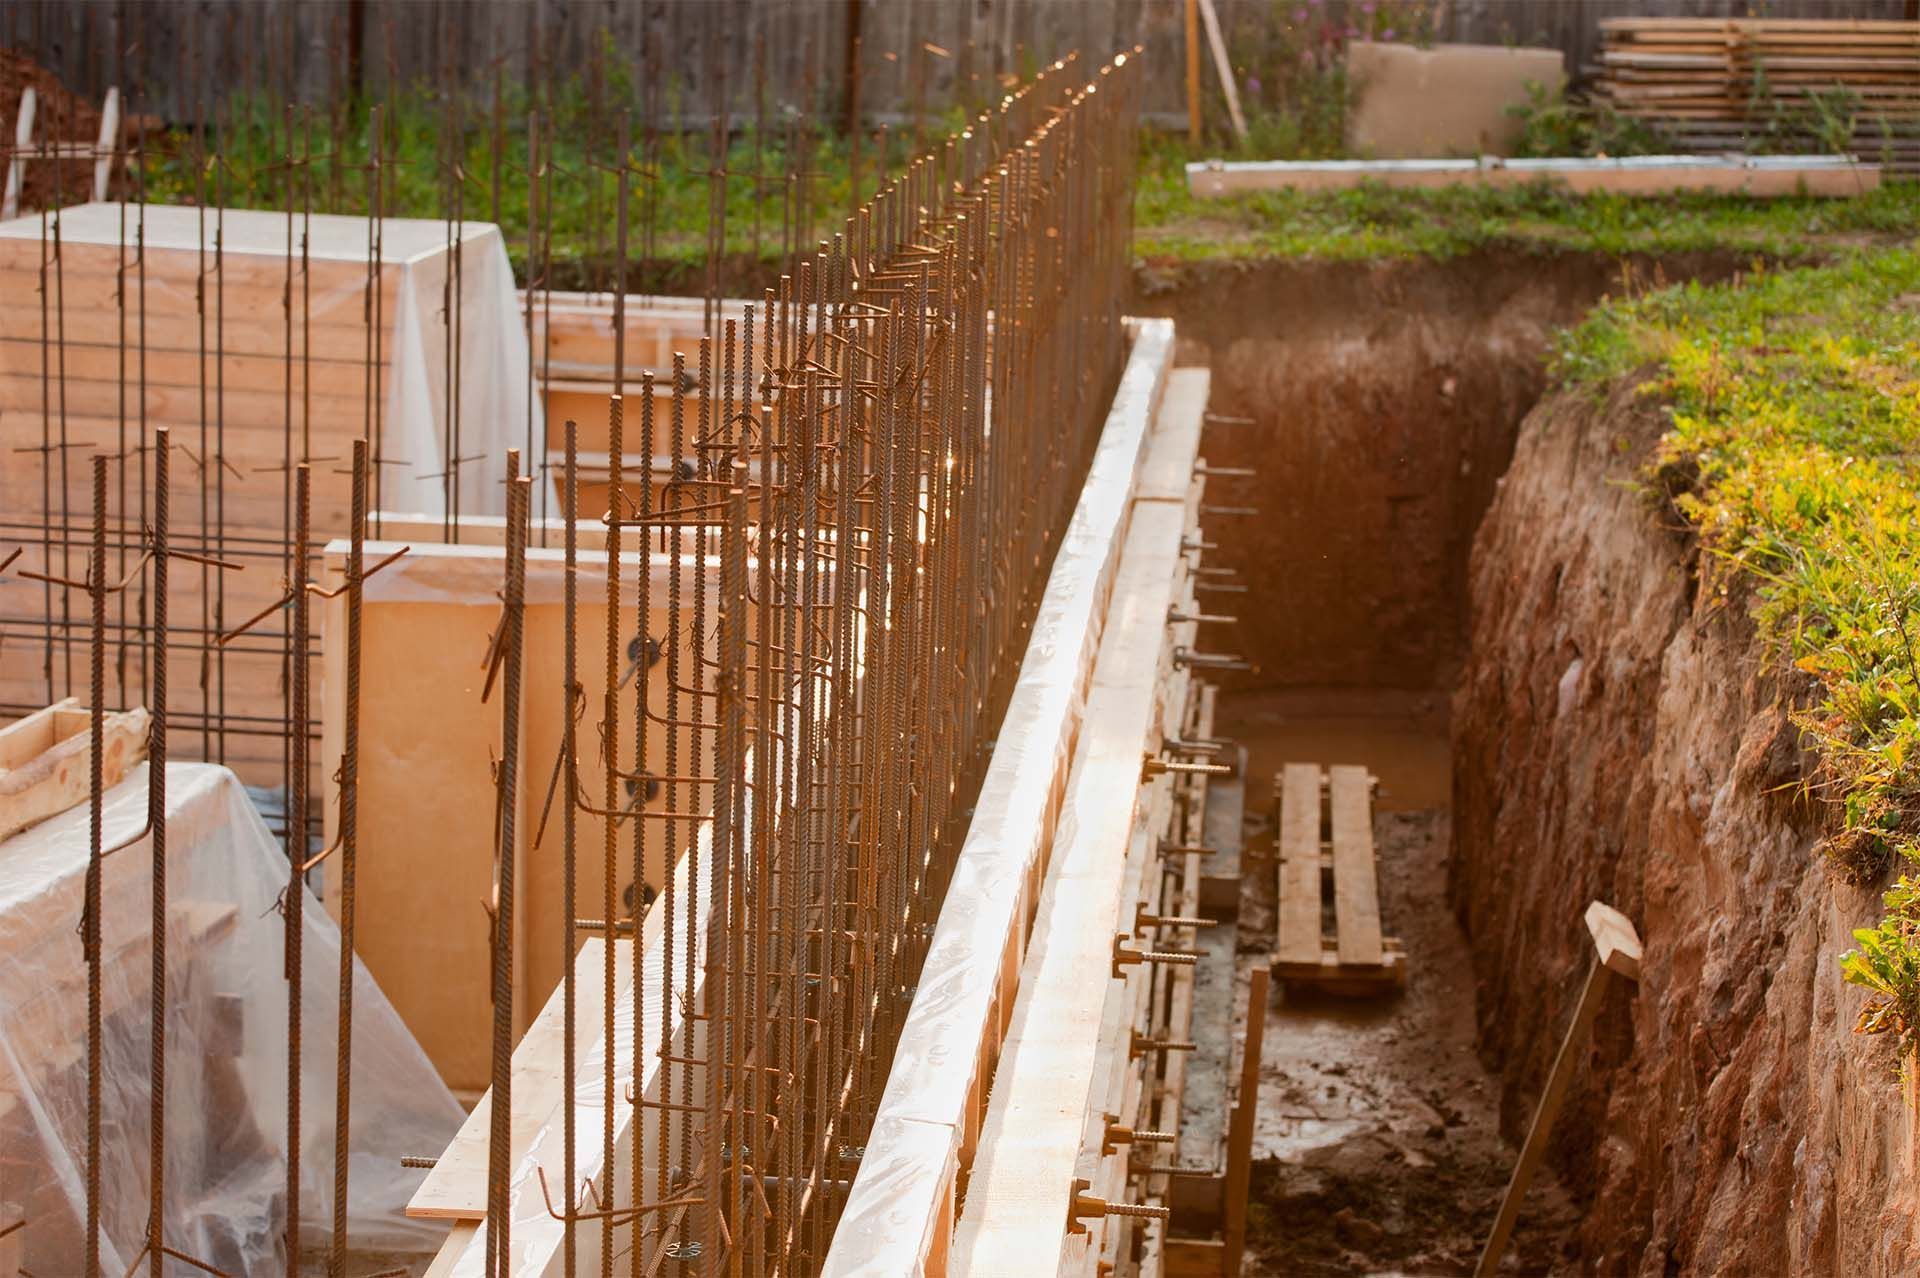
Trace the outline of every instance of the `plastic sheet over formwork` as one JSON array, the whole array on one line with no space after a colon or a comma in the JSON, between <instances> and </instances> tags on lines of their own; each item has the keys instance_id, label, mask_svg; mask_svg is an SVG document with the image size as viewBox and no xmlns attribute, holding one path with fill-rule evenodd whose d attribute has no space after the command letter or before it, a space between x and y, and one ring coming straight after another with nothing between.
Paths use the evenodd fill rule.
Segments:
<instances>
[{"instance_id":1,"label":"plastic sheet over formwork","mask_svg":"<svg viewBox=\"0 0 1920 1278\"><path fill-rule=\"evenodd\" d=\"M1134 320L1129 356L1071 522L1053 564L1016 683L938 921L859 1171L823 1270L827 1278L886 1278L934 1271L953 1226L954 1180L974 1106L990 1078L993 1033L1014 997L1008 964L1017 972L1023 933L1060 812L1135 486L1172 358L1173 323L1166 320Z\"/></svg>"},{"instance_id":2,"label":"plastic sheet over formwork","mask_svg":"<svg viewBox=\"0 0 1920 1278\"><path fill-rule=\"evenodd\" d=\"M389 218L378 221L380 259L390 295L378 355L387 367L380 421L381 499L389 508L445 513L450 444L468 461L460 470L460 510L470 513L504 513L504 452L527 440L529 359L521 309L502 233L491 223ZM329 378L358 371L355 360L324 359L312 350L316 330L341 334L356 356L372 312L367 303L366 266L373 256L368 219L356 216L106 202L86 204L1 224L0 264L17 264L42 254L42 241L56 236L66 269L76 280L113 274L138 238L154 263L127 311L156 351L187 349L161 330L185 323L179 276L203 271L210 318L230 277L222 327L210 338L202 326L197 338L226 353L238 397L238 370L263 324L286 339L294 369L314 353L313 394L339 393ZM256 295L240 291L246 281L291 288L291 318L276 308L266 317L242 309ZM0 369L39 377L39 342L19 341L0 353ZM77 282L53 291L53 303L63 320L83 309L91 295ZM293 413L301 413L305 371L293 384ZM337 436L343 423L315 418L315 430ZM458 302L449 322L450 274L458 273ZM166 270L169 256L177 254L182 266ZM166 418L156 399L152 417ZM25 255L4 250L25 243ZM350 424L359 434L361 413Z\"/></svg>"},{"instance_id":3,"label":"plastic sheet over formwork","mask_svg":"<svg viewBox=\"0 0 1920 1278\"><path fill-rule=\"evenodd\" d=\"M229 769L204 763L168 766L168 944L166 1237L169 1246L238 1276L281 1268L286 1146L287 998L283 959L284 926L276 905L287 883L287 860ZM0 844L0 1216L24 1220L24 1268L42 1276L81 1273L87 1162L87 978L78 934L90 844L88 810L84 804ZM102 1268L125 1273L142 1246L148 1214L150 1031L151 844L144 837L106 859L103 885ZM424 1173L400 1168L401 1155L438 1151L461 1122L461 1111L363 967L355 982L350 1242L365 1249L432 1250L444 1228L404 1217L403 1206ZM336 927L314 901L304 910L302 1219L316 1242L330 1233L339 943ZM147 817L147 770L143 765L106 795L104 838L107 847L140 831Z\"/></svg>"}]
</instances>

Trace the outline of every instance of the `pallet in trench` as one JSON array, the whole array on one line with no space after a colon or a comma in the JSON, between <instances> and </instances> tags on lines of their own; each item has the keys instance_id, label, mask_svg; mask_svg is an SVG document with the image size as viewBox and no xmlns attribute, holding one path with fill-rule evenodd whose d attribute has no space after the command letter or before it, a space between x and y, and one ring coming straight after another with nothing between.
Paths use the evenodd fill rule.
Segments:
<instances>
[{"instance_id":1,"label":"pallet in trench","mask_svg":"<svg viewBox=\"0 0 1920 1278\"><path fill-rule=\"evenodd\" d=\"M1372 831L1373 778L1361 766L1287 763L1277 779L1278 881L1277 942L1271 971L1290 987L1311 987L1339 994L1370 995L1394 992L1405 984L1405 957L1398 939L1382 935L1377 866Z\"/></svg>"}]
</instances>

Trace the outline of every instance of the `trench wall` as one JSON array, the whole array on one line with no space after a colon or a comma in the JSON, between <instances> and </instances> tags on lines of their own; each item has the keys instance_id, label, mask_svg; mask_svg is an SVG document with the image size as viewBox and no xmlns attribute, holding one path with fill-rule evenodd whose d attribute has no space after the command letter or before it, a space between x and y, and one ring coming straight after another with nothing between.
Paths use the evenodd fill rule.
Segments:
<instances>
[{"instance_id":1,"label":"trench wall","mask_svg":"<svg viewBox=\"0 0 1920 1278\"><path fill-rule=\"evenodd\" d=\"M1796 795L1810 765L1787 714L1811 690L1776 674L1747 620L1749 600L1701 591L1694 548L1677 519L1634 483L1664 423L1659 405L1624 385L1603 402L1579 392L1549 398L1531 414L1474 545L1468 579L1469 647L1452 708L1454 839L1449 891L1474 953L1481 1051L1502 1075L1503 1126L1515 1138L1523 1132L1591 954L1580 912L1595 897L1613 902L1638 923L1647 953L1638 992L1611 992L1556 1130L1555 1156L1567 1186L1590 1203L1579 1244L1589 1274L1898 1275L1917 1272L1912 1132L1887 1043L1851 1033L1864 994L1841 981L1837 961L1855 928L1878 920L1878 891L1844 885L1811 851L1826 814Z\"/></svg>"}]
</instances>

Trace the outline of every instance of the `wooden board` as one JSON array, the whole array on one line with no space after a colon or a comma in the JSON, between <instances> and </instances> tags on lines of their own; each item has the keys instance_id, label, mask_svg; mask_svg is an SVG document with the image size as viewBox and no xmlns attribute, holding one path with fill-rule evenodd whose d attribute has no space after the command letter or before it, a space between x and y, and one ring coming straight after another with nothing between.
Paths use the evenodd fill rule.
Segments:
<instances>
[{"instance_id":1,"label":"wooden board","mask_svg":"<svg viewBox=\"0 0 1920 1278\"><path fill-rule=\"evenodd\" d=\"M1154 692L1163 675L1164 612L1172 601L1186 510L1170 502L1140 502L1133 513L1093 684L1062 825L1072 836L1055 854L1014 1016L1007 1054L999 1071L955 1246L955 1266L978 1278L1052 1272L1064 1257L1063 1248L1083 1248L1086 1241L1069 1242L1066 1219L1098 1045L1102 1000L1088 997L1088 987L1109 975L1125 861L1118 855L1144 805L1140 784L1140 757L1158 744L1148 735L1155 715Z\"/></svg>"},{"instance_id":2,"label":"wooden board","mask_svg":"<svg viewBox=\"0 0 1920 1278\"><path fill-rule=\"evenodd\" d=\"M416 547L388 579L374 578L363 610L357 950L451 1088L477 1095L489 1079L489 923L481 905L491 892L495 797L490 764L501 752L501 690L482 703L485 655L501 609L493 592L504 571L503 552L492 546ZM517 1024L524 1027L563 975L561 797L540 829L562 744L564 647L563 552L549 548L529 553L516 855L522 864L516 921L523 929L514 973ZM577 678L589 707L605 701L605 553L582 551L578 582ZM582 811L576 833L577 915L604 917L605 820ZM321 699L328 841L338 828L336 766L346 708L338 679L325 685ZM635 764L630 696L621 703L620 768L664 775L668 731L650 730L644 766ZM652 637L671 633L665 556L655 556L648 630ZM664 879L666 822L644 822L646 886L657 889ZM615 917L626 915L625 892L633 877L631 840L624 826L617 842ZM598 804L597 743L590 720L580 729L581 777ZM676 733L681 774L706 774L690 728ZM709 786L680 785L675 809L706 811ZM629 550L623 572L623 612L632 617L639 557ZM650 705L663 706L668 663L661 660L647 674ZM335 541L325 552L328 584L343 579L345 545ZM338 645L343 609L324 610L323 651ZM379 541L365 551L370 563L400 547ZM337 875L328 875L327 905L338 917ZM411 594L397 584L402 572L428 589ZM422 916L441 920L428 937L417 926Z\"/></svg>"},{"instance_id":3,"label":"wooden board","mask_svg":"<svg viewBox=\"0 0 1920 1278\"><path fill-rule=\"evenodd\" d=\"M1278 826L1279 876L1276 959L1281 964L1320 964L1322 949L1321 833L1322 821L1322 792L1320 767L1311 764L1291 763L1284 765L1278 788L1281 798Z\"/></svg>"},{"instance_id":4,"label":"wooden board","mask_svg":"<svg viewBox=\"0 0 1920 1278\"><path fill-rule=\"evenodd\" d=\"M542 1140L541 1160L563 1170L554 1123L564 1096L563 1075L557 1070L564 1053L564 999L558 990L548 1000L514 1051L511 1068L512 1112L510 1116L511 1165L519 1166ZM486 1218L492 1092L481 1099L407 1205L407 1215L419 1218L478 1221ZM577 1060L577 1094L597 1096L602 1086L600 1053L605 1051L604 939L592 936L581 947L574 966ZM630 999L633 973L631 939L615 940L616 1004ZM601 1142L601 1124L598 1120L580 1123L577 1147ZM565 1184L559 1176L549 1176L551 1187Z\"/></svg>"},{"instance_id":5,"label":"wooden board","mask_svg":"<svg viewBox=\"0 0 1920 1278\"><path fill-rule=\"evenodd\" d=\"M1376 966L1382 962L1382 942L1376 865L1372 832L1371 780L1365 767L1336 764L1329 769L1330 781L1334 899L1337 930L1337 952L1342 965Z\"/></svg>"},{"instance_id":6,"label":"wooden board","mask_svg":"<svg viewBox=\"0 0 1920 1278\"><path fill-rule=\"evenodd\" d=\"M91 715L71 697L0 731L0 840L88 800L91 794ZM150 717L144 707L110 713L103 718L102 784L110 788L146 755Z\"/></svg>"}]
</instances>

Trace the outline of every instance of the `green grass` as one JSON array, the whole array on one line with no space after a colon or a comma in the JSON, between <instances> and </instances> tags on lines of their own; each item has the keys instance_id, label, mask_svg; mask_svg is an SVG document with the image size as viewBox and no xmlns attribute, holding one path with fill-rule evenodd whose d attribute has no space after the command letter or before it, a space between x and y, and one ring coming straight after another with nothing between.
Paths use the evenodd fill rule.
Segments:
<instances>
[{"instance_id":1,"label":"green grass","mask_svg":"<svg viewBox=\"0 0 1920 1278\"><path fill-rule=\"evenodd\" d=\"M397 93L381 104L381 211L390 216L438 219L459 207L462 217L500 223L517 273L525 280L528 258L551 255L557 287L601 286L610 278L615 246L618 146L616 101L626 101L641 114L634 89L616 82L596 105L576 79L542 105L541 179L529 175L528 106L517 88L506 91L497 132L490 103L468 103L456 128L443 104L425 88ZM853 207L853 152L847 137L828 130L795 128L769 103L764 133L751 115L739 120L723 160L716 164L706 134L663 130L650 141L635 128L627 149L630 258L691 265L708 258L709 202L716 188L725 194L725 253L776 264L782 257L785 231L803 213L815 236L831 236ZM191 133L171 132L149 151L142 176L150 201L180 203L223 200L231 206L365 215L370 208L371 111L366 103L343 108L340 118L297 116L290 126L284 110L262 99L242 97L209 127L206 151L218 152L219 162L203 161ZM914 150L911 127L863 138L859 189L870 197L883 175L897 176ZM925 121L927 145L960 127L960 117L952 113ZM530 250L527 231L535 209L544 241ZM661 109L673 118L672 89ZM289 153L313 161L288 164Z\"/></svg>"},{"instance_id":2,"label":"green grass","mask_svg":"<svg viewBox=\"0 0 1920 1278\"><path fill-rule=\"evenodd\" d=\"M1448 258L1496 249L1530 252L1575 251L1608 254L1732 251L1788 260L1812 258L1853 239L1904 237L1920 225L1920 182L1890 183L1853 200L1800 197L1756 199L1694 194L1652 198L1599 195L1578 196L1545 182L1510 188L1391 189L1375 183L1344 191L1253 193L1218 199L1195 199L1187 194L1184 163L1198 156L1181 141L1148 139L1136 190L1136 254L1150 263L1186 263L1216 259L1280 258L1349 261L1387 258Z\"/></svg>"},{"instance_id":3,"label":"green grass","mask_svg":"<svg viewBox=\"0 0 1920 1278\"><path fill-rule=\"evenodd\" d=\"M1920 1022L1920 485L1920 244L1903 249L1856 253L1837 265L1765 272L1734 286L1686 286L1605 304L1561 341L1554 360L1562 383L1601 386L1645 366L1657 371L1646 389L1671 403L1672 425L1652 462L1648 480L1673 497L1707 552L1704 588L1725 599L1751 596L1760 635L1780 665L1804 671L1818 691L1796 722L1820 761L1807 792L1832 806L1834 821L1822 847L1839 874L1864 885L1896 871L1881 925L1855 933L1858 947L1841 959L1845 978L1873 992L1859 1029L1896 1033L1911 1050Z\"/></svg>"},{"instance_id":4,"label":"green grass","mask_svg":"<svg viewBox=\"0 0 1920 1278\"><path fill-rule=\"evenodd\" d=\"M1835 242L1900 235L1920 224L1920 183L1891 184L1855 200L1575 196L1545 183L1522 188L1407 191L1376 186L1322 193L1274 192L1198 201L1187 194L1184 163L1214 153L1170 135L1142 136L1135 202L1136 255L1151 264L1258 258L1352 260L1452 257L1495 249L1623 254L1734 251L1790 261L1828 252ZM150 155L144 171L149 199L174 202L224 198L230 205L278 209L310 200L315 211L363 214L368 210L369 111L364 104L345 110L339 120L295 118L291 148L316 160L289 168L287 116L265 101L242 99L212 126L221 166L197 169L191 137L173 133ZM539 207L559 287L594 286L610 280L616 187L614 113L575 82L542 107L553 120L552 180L533 193L527 171L527 105L510 89L502 111L498 214L517 272L527 275L529 210ZM853 204L852 153L846 138L832 131L790 130L771 110L764 135L744 118L725 158L726 253L771 267L802 199L815 234L831 233ZM471 104L450 147L446 111L430 93L417 89L383 103L385 213L409 217L444 217L457 194L466 217L494 220L495 134L490 104ZM705 136L662 132L649 153L643 138L632 139L629 255L689 267L706 259L710 167ZM1337 153L1337 133L1295 111L1256 115L1252 141L1226 154L1321 157ZM882 172L877 140L869 136L861 149L861 192L871 194ZM885 171L898 174L913 147L910 128L887 135ZM926 120L925 139L938 139L962 122L953 114ZM784 176L790 166L805 170L804 190ZM604 101L632 90L615 84Z\"/></svg>"}]
</instances>

